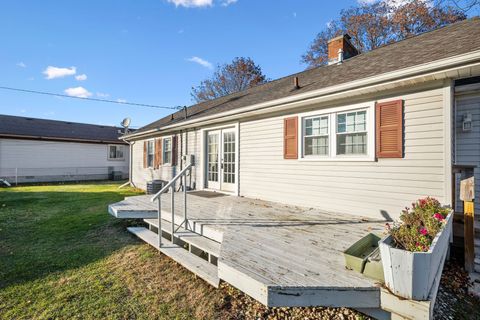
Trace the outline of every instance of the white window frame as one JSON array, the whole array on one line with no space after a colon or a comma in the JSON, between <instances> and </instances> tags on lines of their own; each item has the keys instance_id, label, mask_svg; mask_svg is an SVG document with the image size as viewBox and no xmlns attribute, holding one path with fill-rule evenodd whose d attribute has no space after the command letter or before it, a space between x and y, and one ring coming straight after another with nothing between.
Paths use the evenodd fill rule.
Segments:
<instances>
[{"instance_id":1,"label":"white window frame","mask_svg":"<svg viewBox=\"0 0 480 320\"><path fill-rule=\"evenodd\" d=\"M123 161L125 158L125 147L124 145L110 144L107 147L107 157L108 161ZM113 157L115 158L110 157L110 149L111 147L115 147L117 148L121 147L123 152L122 153L122 157Z\"/></svg>"},{"instance_id":2,"label":"white window frame","mask_svg":"<svg viewBox=\"0 0 480 320\"><path fill-rule=\"evenodd\" d=\"M173 160L173 138L172 136L162 137L162 165L171 165ZM170 140L170 148L169 153L170 151L170 157L169 161L166 161L166 149L165 147L167 139L169 142Z\"/></svg>"},{"instance_id":3,"label":"white window frame","mask_svg":"<svg viewBox=\"0 0 480 320\"><path fill-rule=\"evenodd\" d=\"M325 158L330 157L330 150L331 136L330 138L331 130L330 131L331 123L331 118L329 115L321 114L319 115L318 115L303 117L301 121L302 131L301 141L302 145L302 157L315 158ZM327 133L322 135L323 134L317 135L311 135L307 137L322 137L323 137L327 136L328 146L328 150L327 154L323 155L305 155L305 143L306 137L307 139L306 130L306 121L310 119L319 118L325 118L323 117L327 117Z\"/></svg>"},{"instance_id":4,"label":"white window frame","mask_svg":"<svg viewBox=\"0 0 480 320\"><path fill-rule=\"evenodd\" d=\"M299 160L304 161L375 161L375 101L370 101L368 102L337 107L325 108L320 110L303 113L298 115L299 116L300 124L298 130L299 139L298 139L300 155ZM364 155L337 155L337 114L363 110L367 111L366 112L367 145L367 153ZM312 118L328 115L329 133L329 150L328 155L305 155L304 135L305 129L305 119Z\"/></svg>"},{"instance_id":5,"label":"white window frame","mask_svg":"<svg viewBox=\"0 0 480 320\"><path fill-rule=\"evenodd\" d=\"M148 140L147 141L147 148L146 152L147 162L147 168L154 168L155 164L155 139L150 139ZM150 161L148 160L149 154L149 148L148 148L150 141L152 144L152 163L150 166L148 162Z\"/></svg>"}]
</instances>

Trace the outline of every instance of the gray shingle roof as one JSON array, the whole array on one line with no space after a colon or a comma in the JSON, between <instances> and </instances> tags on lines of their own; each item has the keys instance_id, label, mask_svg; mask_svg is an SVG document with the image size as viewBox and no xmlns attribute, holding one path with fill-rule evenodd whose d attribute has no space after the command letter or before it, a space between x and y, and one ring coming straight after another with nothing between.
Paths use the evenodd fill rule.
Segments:
<instances>
[{"instance_id":1,"label":"gray shingle roof","mask_svg":"<svg viewBox=\"0 0 480 320\"><path fill-rule=\"evenodd\" d=\"M480 18L475 17L429 32L378 48L351 58L338 65L321 66L275 80L246 90L209 101L190 106L187 110L187 121L204 116L216 114L235 109L328 87L426 63L474 51L480 49L480 23ZM136 131L137 133L185 121L184 111L181 110L143 127ZM293 76L299 77L300 89L293 89Z\"/></svg>"},{"instance_id":2,"label":"gray shingle roof","mask_svg":"<svg viewBox=\"0 0 480 320\"><path fill-rule=\"evenodd\" d=\"M0 115L0 137L14 137L50 140L78 141L102 143L124 143L118 138L122 135L117 132L122 128L111 126L96 125L52 120L23 117L4 115Z\"/></svg>"}]
</instances>

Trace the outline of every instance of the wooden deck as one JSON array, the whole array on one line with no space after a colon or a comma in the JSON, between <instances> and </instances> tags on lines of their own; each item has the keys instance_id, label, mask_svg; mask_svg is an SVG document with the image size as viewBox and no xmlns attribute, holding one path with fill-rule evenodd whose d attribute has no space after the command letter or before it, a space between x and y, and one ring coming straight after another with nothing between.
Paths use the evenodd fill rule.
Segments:
<instances>
[{"instance_id":1,"label":"wooden deck","mask_svg":"<svg viewBox=\"0 0 480 320\"><path fill-rule=\"evenodd\" d=\"M354 271L348 270L344 267L343 251L366 234L370 232L383 233L385 221L377 221L349 215L327 212L316 209L302 208L246 198L230 196L206 197L204 192L190 192L188 198L188 211L192 229L197 233L221 243L220 255L218 259L218 274L219 278L233 285L268 306L343 306L355 308L380 308L380 289L375 282ZM157 209L156 203L150 203L150 196L138 196L128 198L109 207L110 214L120 218L155 218ZM166 194L162 196L162 218L171 222L170 195ZM175 223L182 221L183 213L181 192L175 195Z\"/></svg>"}]
</instances>

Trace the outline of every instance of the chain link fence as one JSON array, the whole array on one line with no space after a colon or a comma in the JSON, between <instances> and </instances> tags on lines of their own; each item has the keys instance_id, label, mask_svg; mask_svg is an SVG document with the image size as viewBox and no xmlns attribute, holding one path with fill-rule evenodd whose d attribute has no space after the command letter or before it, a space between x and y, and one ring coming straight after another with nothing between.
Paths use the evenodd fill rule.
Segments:
<instances>
[{"instance_id":1,"label":"chain link fence","mask_svg":"<svg viewBox=\"0 0 480 320\"><path fill-rule=\"evenodd\" d=\"M106 166L104 167L68 167L46 168L0 168L0 180L4 180L12 185L16 185L24 183L53 182L83 181L94 180L119 180L128 179L129 175L129 170L128 166Z\"/></svg>"}]
</instances>

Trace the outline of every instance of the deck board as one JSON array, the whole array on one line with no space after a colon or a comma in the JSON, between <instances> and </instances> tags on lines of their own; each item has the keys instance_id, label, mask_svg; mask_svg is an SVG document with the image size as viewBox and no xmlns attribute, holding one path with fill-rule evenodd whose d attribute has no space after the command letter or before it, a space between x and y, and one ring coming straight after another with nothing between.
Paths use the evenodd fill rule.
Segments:
<instances>
[{"instance_id":1,"label":"deck board","mask_svg":"<svg viewBox=\"0 0 480 320\"><path fill-rule=\"evenodd\" d=\"M189 196L187 205L190 222L194 225L196 232L221 242L218 270L218 276L264 303L271 305L279 305L286 302L289 295L293 294L296 298L290 298L292 305L328 305L373 308L378 308L380 291L374 280L369 279L358 273L344 268L343 251L369 232L383 233L385 221L364 218L345 214L333 213L315 209L284 205L276 203L248 198L229 196L209 198ZM151 196L138 196L127 199L131 206L151 210L157 210L156 203L149 202ZM175 222L183 220L183 194L177 193L175 197ZM170 222L170 194L162 196L162 218ZM299 290L305 293L299 296ZM249 284L243 288L245 281Z\"/></svg>"}]
</instances>

